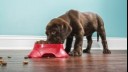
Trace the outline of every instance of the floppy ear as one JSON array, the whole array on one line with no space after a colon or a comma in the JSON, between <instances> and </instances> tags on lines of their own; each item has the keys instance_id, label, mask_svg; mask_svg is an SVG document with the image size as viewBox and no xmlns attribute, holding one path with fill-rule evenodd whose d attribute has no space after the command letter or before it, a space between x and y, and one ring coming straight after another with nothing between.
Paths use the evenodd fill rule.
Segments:
<instances>
[{"instance_id":1,"label":"floppy ear","mask_svg":"<svg viewBox=\"0 0 128 72\"><path fill-rule=\"evenodd\" d=\"M67 22L63 20L62 19L61 28L61 33L63 37L64 35L64 39L65 38L71 33L72 29L68 22Z\"/></svg>"}]
</instances>

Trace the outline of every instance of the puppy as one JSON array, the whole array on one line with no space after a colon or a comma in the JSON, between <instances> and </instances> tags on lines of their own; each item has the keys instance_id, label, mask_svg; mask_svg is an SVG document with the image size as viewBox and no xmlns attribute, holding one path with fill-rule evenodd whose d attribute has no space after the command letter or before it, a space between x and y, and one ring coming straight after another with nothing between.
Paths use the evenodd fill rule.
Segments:
<instances>
[{"instance_id":1,"label":"puppy","mask_svg":"<svg viewBox=\"0 0 128 72\"><path fill-rule=\"evenodd\" d=\"M57 18L52 19L48 24L46 28L47 41L50 43L56 43L54 44L60 43L64 43L65 39L66 41L66 46L65 50L68 54L70 52L72 44L73 38L74 36L75 38L75 40L74 49L71 54L71 55L76 56L81 56L82 54L82 49L83 41L83 37L86 36L88 45L87 44L87 48L84 50L83 51L85 53L90 53L92 42L92 35L96 30L97 34L97 40L99 40L99 36L101 37L102 41L103 49L103 53L106 54L110 54L111 52L108 48L106 37L105 29L104 27L104 23L101 17L98 15L94 13L88 12L80 12L75 10L71 10L62 15Z\"/></svg>"}]
</instances>

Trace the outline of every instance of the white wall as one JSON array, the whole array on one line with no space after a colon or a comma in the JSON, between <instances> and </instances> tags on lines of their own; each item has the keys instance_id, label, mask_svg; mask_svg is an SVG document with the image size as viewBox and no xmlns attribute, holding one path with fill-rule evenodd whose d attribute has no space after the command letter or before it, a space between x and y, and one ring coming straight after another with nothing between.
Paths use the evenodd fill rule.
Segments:
<instances>
[{"instance_id":1,"label":"white wall","mask_svg":"<svg viewBox=\"0 0 128 72\"><path fill-rule=\"evenodd\" d=\"M44 40L46 40L46 37L40 36L14 36L6 35L8 36L2 35L0 37L0 50L3 49L18 50L28 50L33 49L33 44L34 46L35 41L43 39ZM107 38L109 49L114 50L127 50L127 38L121 38L109 37ZM93 38L93 42L92 49L102 49L101 39L100 42L97 42L96 38ZM84 38L84 41L83 48L86 48L87 43L86 42L86 38Z\"/></svg>"}]
</instances>

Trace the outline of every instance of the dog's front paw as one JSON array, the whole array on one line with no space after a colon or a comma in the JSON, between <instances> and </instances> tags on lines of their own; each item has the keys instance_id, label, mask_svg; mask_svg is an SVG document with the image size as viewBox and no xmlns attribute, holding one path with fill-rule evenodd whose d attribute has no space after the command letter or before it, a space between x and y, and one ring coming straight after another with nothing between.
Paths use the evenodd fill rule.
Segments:
<instances>
[{"instance_id":1,"label":"dog's front paw","mask_svg":"<svg viewBox=\"0 0 128 72\"><path fill-rule=\"evenodd\" d=\"M103 52L103 54L111 54L111 51L108 49L104 49Z\"/></svg>"},{"instance_id":2,"label":"dog's front paw","mask_svg":"<svg viewBox=\"0 0 128 72\"><path fill-rule=\"evenodd\" d=\"M80 49L76 50L74 50L68 54L71 56L81 56L82 54L82 50Z\"/></svg>"}]
</instances>

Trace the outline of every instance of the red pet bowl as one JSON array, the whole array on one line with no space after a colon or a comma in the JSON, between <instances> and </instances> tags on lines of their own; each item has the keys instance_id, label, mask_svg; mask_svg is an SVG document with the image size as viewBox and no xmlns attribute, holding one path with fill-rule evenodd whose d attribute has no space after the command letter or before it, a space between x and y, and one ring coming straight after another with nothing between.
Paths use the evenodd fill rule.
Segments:
<instances>
[{"instance_id":1,"label":"red pet bowl","mask_svg":"<svg viewBox=\"0 0 128 72\"><path fill-rule=\"evenodd\" d=\"M29 55L27 56L30 58L41 58L45 56L54 56L58 58L68 57L69 55L65 52L63 44L35 44L33 49Z\"/></svg>"}]
</instances>

